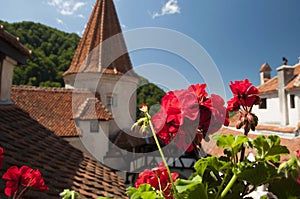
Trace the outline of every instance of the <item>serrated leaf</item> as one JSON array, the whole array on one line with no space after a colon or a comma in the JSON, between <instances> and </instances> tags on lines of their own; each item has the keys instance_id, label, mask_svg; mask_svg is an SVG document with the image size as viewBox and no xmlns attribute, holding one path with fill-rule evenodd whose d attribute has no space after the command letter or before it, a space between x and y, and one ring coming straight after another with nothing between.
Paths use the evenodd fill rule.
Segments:
<instances>
[{"instance_id":1,"label":"serrated leaf","mask_svg":"<svg viewBox=\"0 0 300 199\"><path fill-rule=\"evenodd\" d=\"M239 179L247 181L256 186L260 185L266 182L271 179L278 177L277 170L272 166L266 163L260 162L260 163L249 167L245 166L245 167L239 170L239 174L238 172L237 175Z\"/></svg>"},{"instance_id":2,"label":"serrated leaf","mask_svg":"<svg viewBox=\"0 0 300 199\"><path fill-rule=\"evenodd\" d=\"M195 163L194 167L198 175L201 175L199 176L203 177L204 173L207 169L209 167L211 169L213 169L219 172L220 171L230 167L231 163L220 160L215 156L213 156L209 157L203 158L199 160Z\"/></svg>"},{"instance_id":3,"label":"serrated leaf","mask_svg":"<svg viewBox=\"0 0 300 199\"><path fill-rule=\"evenodd\" d=\"M272 135L271 135L266 138L264 136L260 135L252 142L254 148L255 147L257 149L257 153L256 157L258 160L262 160L278 162L280 159L280 155L283 154L287 154L290 152L289 151L286 146L284 146L280 145L280 139L278 136Z\"/></svg>"},{"instance_id":4,"label":"serrated leaf","mask_svg":"<svg viewBox=\"0 0 300 199\"><path fill-rule=\"evenodd\" d=\"M224 148L231 147L234 141L234 136L232 135L228 135L228 136L221 134L215 134L214 136L213 134L213 139L216 139L217 141L216 143L218 147Z\"/></svg>"}]
</instances>

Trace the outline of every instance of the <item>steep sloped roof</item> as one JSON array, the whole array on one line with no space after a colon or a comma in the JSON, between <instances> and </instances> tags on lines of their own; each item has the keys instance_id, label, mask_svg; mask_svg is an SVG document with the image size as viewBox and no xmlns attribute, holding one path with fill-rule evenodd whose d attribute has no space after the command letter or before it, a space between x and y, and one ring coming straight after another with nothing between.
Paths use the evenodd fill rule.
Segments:
<instances>
[{"instance_id":1,"label":"steep sloped roof","mask_svg":"<svg viewBox=\"0 0 300 199\"><path fill-rule=\"evenodd\" d=\"M104 72L102 73L121 75L127 73L131 75L135 74L131 71L132 65L129 57L116 11L113 0L97 0L90 17L82 37L75 52L72 62L68 70L62 75L74 74L82 72L88 73L89 72ZM104 42L109 38L113 38L108 44ZM119 36L112 37L116 35ZM121 55L120 57L116 55Z\"/></svg>"},{"instance_id":2,"label":"steep sloped roof","mask_svg":"<svg viewBox=\"0 0 300 199\"><path fill-rule=\"evenodd\" d=\"M87 91L83 90L75 90L59 88L52 88L30 87L13 87L11 95L12 101L22 109L30 114L30 116L52 131L58 136L69 137L77 136L80 134L77 130L73 115L79 112L81 107L87 99L91 99L95 98L92 92ZM111 113L102 105L101 101L97 99L94 104L90 104L90 109L97 110L96 115L95 113L91 119L95 119L107 121L111 119L112 117ZM92 113L88 112L90 118ZM85 114L80 115L84 116Z\"/></svg>"},{"instance_id":3,"label":"steep sloped roof","mask_svg":"<svg viewBox=\"0 0 300 199\"><path fill-rule=\"evenodd\" d=\"M261 66L260 71L260 72L269 71L271 71L271 68L268 63L265 63Z\"/></svg>"},{"instance_id":4,"label":"steep sloped roof","mask_svg":"<svg viewBox=\"0 0 300 199\"><path fill-rule=\"evenodd\" d=\"M13 165L20 166L26 165L40 170L47 186L51 189L47 192L42 192L30 191L26 198L42 198L53 199L59 198L58 194L67 188L76 190L85 198L96 198L96 196L103 196L117 198L126 198L125 193L125 189L122 178L118 177L112 170L98 163L92 158L72 146L35 120L26 112L15 105L0 105L0 146L4 148L4 160L3 171ZM0 180L0 187L4 188L4 180ZM0 198L5 198L2 189L0 192Z\"/></svg>"},{"instance_id":5,"label":"steep sloped roof","mask_svg":"<svg viewBox=\"0 0 300 199\"><path fill-rule=\"evenodd\" d=\"M261 94L262 92L262 94L271 93L277 91L278 85L278 78L277 76L267 81L263 84L258 87L258 88Z\"/></svg>"}]
</instances>

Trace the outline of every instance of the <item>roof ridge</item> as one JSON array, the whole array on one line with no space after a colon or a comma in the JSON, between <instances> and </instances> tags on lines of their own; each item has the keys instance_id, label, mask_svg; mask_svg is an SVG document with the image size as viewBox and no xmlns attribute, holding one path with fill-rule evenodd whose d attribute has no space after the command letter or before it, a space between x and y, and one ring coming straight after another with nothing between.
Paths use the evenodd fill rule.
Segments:
<instances>
[{"instance_id":1,"label":"roof ridge","mask_svg":"<svg viewBox=\"0 0 300 199\"><path fill-rule=\"evenodd\" d=\"M114 4L112 0L97 0L95 4L86 27L83 35L79 43L69 68L63 75L63 77L70 74L94 72L99 72L113 74L124 74L128 73L131 77L136 75L132 70L132 64L129 57L125 41ZM111 45L104 45L105 41L110 38L114 38ZM113 37L117 34L117 38Z\"/></svg>"},{"instance_id":2,"label":"roof ridge","mask_svg":"<svg viewBox=\"0 0 300 199\"><path fill-rule=\"evenodd\" d=\"M57 91L74 92L83 92L81 91L89 92L93 92L88 89L84 88L76 88L74 89L62 87L41 87L37 86L21 85L14 85L13 84L12 89L22 89L34 91Z\"/></svg>"}]
</instances>

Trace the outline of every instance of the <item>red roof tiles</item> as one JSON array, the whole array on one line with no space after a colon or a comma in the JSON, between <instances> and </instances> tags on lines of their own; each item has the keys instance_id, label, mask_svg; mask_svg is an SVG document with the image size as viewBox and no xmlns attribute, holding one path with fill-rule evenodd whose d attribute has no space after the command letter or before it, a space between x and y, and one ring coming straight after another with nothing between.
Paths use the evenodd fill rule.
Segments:
<instances>
[{"instance_id":1,"label":"red roof tiles","mask_svg":"<svg viewBox=\"0 0 300 199\"><path fill-rule=\"evenodd\" d=\"M71 74L83 72L100 72L112 74L124 74L128 72L132 75L134 75L131 70L132 66L127 50L115 8L112 0L97 0L89 20L82 38L81 39L76 50L70 67L63 75L64 76ZM107 39L110 39L108 44ZM118 34L118 36L112 37Z\"/></svg>"},{"instance_id":2,"label":"red roof tiles","mask_svg":"<svg viewBox=\"0 0 300 199\"><path fill-rule=\"evenodd\" d=\"M111 119L112 115L105 107L99 99L95 98L87 98L86 100L79 109L77 113L74 117L75 119L86 120L98 120L100 119L105 120L107 121Z\"/></svg>"},{"instance_id":3,"label":"red roof tiles","mask_svg":"<svg viewBox=\"0 0 300 199\"><path fill-rule=\"evenodd\" d=\"M1 134L0 139L0 146L4 148L4 160L3 171L14 165L19 166L26 165L40 170L47 186L51 189L47 192L37 192L33 190L26 194L26 198L42 198L53 199L59 198L59 193L66 189L73 189L79 192L83 198L96 198L96 196L103 196L117 198L126 198L125 193L125 189L122 178L118 177L115 173L108 168L98 163L93 159L72 146L39 123L26 112L15 105L0 105L0 130ZM4 181L1 179L0 184L1 190L4 186ZM0 198L5 198L2 190L0 192Z\"/></svg>"},{"instance_id":4,"label":"red roof tiles","mask_svg":"<svg viewBox=\"0 0 300 199\"><path fill-rule=\"evenodd\" d=\"M278 87L278 78L277 76L267 81L263 84L258 87L259 90L261 94L264 94L276 92Z\"/></svg>"},{"instance_id":5,"label":"red roof tiles","mask_svg":"<svg viewBox=\"0 0 300 199\"><path fill-rule=\"evenodd\" d=\"M13 87L11 95L12 101L22 109L30 114L30 116L52 131L57 135L67 137L77 136L80 134L77 130L73 115L73 114L78 113L80 107L87 99L91 99L95 98L92 92L81 90L82 91L68 89L56 88L27 87L26 87ZM89 104L89 110L97 110L96 114L92 115L94 113L92 111L81 113L81 116L88 118L108 121L107 120L111 119L111 115L98 99L94 101L97 103Z\"/></svg>"}]
</instances>

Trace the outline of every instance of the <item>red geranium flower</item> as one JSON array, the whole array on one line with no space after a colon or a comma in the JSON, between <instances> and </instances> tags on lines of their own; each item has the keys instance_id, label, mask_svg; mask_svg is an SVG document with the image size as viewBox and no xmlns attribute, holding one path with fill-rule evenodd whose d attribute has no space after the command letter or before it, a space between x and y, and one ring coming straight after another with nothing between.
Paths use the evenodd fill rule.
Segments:
<instances>
[{"instance_id":1,"label":"red geranium flower","mask_svg":"<svg viewBox=\"0 0 300 199\"><path fill-rule=\"evenodd\" d=\"M11 166L2 177L3 179L7 180L5 190L4 188L4 193L8 196L12 196L17 192L19 188L20 172L17 166Z\"/></svg>"},{"instance_id":2,"label":"red geranium flower","mask_svg":"<svg viewBox=\"0 0 300 199\"><path fill-rule=\"evenodd\" d=\"M0 169L2 169L3 164L4 154L3 156L4 151L2 147L0 147Z\"/></svg>"},{"instance_id":3,"label":"red geranium flower","mask_svg":"<svg viewBox=\"0 0 300 199\"><path fill-rule=\"evenodd\" d=\"M300 158L300 150L297 150L296 152L298 157Z\"/></svg>"},{"instance_id":4,"label":"red geranium flower","mask_svg":"<svg viewBox=\"0 0 300 199\"><path fill-rule=\"evenodd\" d=\"M168 144L175 138L174 142L178 148L183 149L189 152L193 150L195 145L199 145L203 136L207 133L209 128L209 133L213 133L219 130L224 123L227 127L229 123L228 114L224 105L224 101L220 96L212 94L209 99L207 93L205 90L207 84L195 84L197 85L192 85L187 89L168 92L162 99L160 111L151 118L158 136L162 139L165 144Z\"/></svg>"},{"instance_id":5,"label":"red geranium flower","mask_svg":"<svg viewBox=\"0 0 300 199\"><path fill-rule=\"evenodd\" d=\"M257 96L259 93L258 89L252 85L252 83L247 79L246 79L242 81L238 81L232 82L232 80L230 86L232 93L233 91L234 97L230 100L228 102L228 110L231 111L235 111L239 110L239 107L242 106L253 107L251 106L259 104L260 100L258 99L261 99Z\"/></svg>"},{"instance_id":6,"label":"red geranium flower","mask_svg":"<svg viewBox=\"0 0 300 199\"><path fill-rule=\"evenodd\" d=\"M12 196L18 192L19 191L19 187L20 185L26 187L32 187L37 189L41 191L47 191L48 187L46 186L39 170L34 170L31 168L27 166L22 166L19 170L17 166L11 166L2 177L3 179L7 180L6 185L6 187L4 191L7 196Z\"/></svg>"},{"instance_id":7,"label":"red geranium flower","mask_svg":"<svg viewBox=\"0 0 300 199\"><path fill-rule=\"evenodd\" d=\"M142 184L149 184L156 190L160 190L160 187L163 192L164 197L167 199L173 199L173 197L171 194L172 185L170 181L166 167L162 166L160 166L150 170L148 170L148 169L139 174L139 176L135 184L136 188L137 188ZM176 173L171 173L171 175L173 180L175 182L179 175Z\"/></svg>"}]
</instances>

